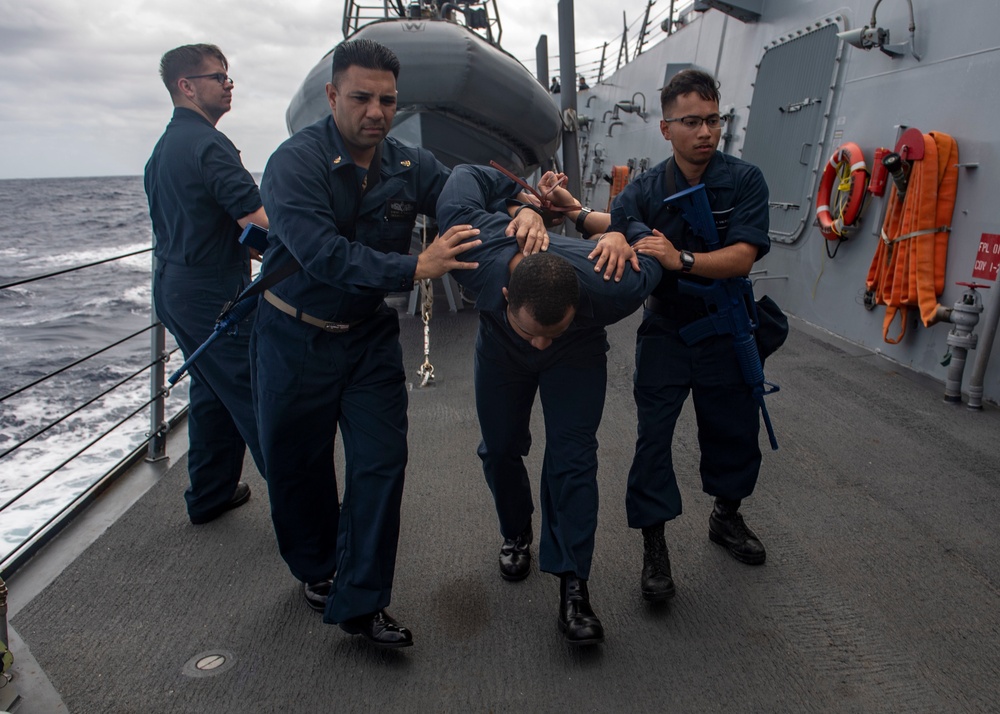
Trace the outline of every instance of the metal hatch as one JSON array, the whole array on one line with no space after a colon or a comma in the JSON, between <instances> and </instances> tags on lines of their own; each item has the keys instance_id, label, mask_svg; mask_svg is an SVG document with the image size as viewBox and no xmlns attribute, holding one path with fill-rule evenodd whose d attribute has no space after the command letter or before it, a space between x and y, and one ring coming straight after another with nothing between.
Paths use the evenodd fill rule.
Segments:
<instances>
[{"instance_id":1,"label":"metal hatch","mask_svg":"<svg viewBox=\"0 0 1000 714\"><path fill-rule=\"evenodd\" d=\"M770 196L770 236L773 242L795 243L812 216L811 198L814 182L813 173L831 109L839 49L838 25L831 20L791 34L791 38L782 38L766 49L758 67L743 146L742 158L760 167L768 184Z\"/></svg>"}]
</instances>

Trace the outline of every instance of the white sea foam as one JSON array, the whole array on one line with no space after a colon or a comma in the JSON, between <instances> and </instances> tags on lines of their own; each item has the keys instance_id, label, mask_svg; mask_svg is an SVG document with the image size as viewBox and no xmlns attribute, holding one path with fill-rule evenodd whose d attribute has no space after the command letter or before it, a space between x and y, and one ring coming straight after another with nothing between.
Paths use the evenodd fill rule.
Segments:
<instances>
[{"instance_id":1,"label":"white sea foam","mask_svg":"<svg viewBox=\"0 0 1000 714\"><path fill-rule=\"evenodd\" d=\"M145 440L149 425L149 379L148 370L105 396L96 398L101 392L148 365L150 350L146 333L9 399L3 396L149 325L151 253L145 252L121 260L0 290L0 506L9 503L0 513L0 562L54 518ZM141 177L119 177L103 179L61 179L32 181L28 191L18 180L0 183L0 285L146 249L152 244ZM185 381L167 397L168 420L187 403ZM167 366L168 371L181 364L178 352ZM113 426L138 409L138 413L121 426ZM70 416L54 426L48 426L70 412ZM168 350L175 348L168 335Z\"/></svg>"}]
</instances>

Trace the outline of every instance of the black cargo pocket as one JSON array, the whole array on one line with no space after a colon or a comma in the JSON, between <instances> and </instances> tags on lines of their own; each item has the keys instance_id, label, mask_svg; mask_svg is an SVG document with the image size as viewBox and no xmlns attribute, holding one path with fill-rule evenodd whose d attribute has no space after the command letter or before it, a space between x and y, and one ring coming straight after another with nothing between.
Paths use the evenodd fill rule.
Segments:
<instances>
[{"instance_id":1,"label":"black cargo pocket","mask_svg":"<svg viewBox=\"0 0 1000 714\"><path fill-rule=\"evenodd\" d=\"M668 340L661 336L647 336L637 341L636 350L636 364L634 376L635 385L639 387L663 384L664 376L668 371Z\"/></svg>"}]
</instances>

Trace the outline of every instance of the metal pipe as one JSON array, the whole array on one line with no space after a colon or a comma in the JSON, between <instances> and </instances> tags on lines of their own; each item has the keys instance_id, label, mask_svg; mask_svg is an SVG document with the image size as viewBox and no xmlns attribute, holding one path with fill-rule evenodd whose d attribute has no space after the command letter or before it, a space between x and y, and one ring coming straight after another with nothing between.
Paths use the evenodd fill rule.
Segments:
<instances>
[{"instance_id":1,"label":"metal pipe","mask_svg":"<svg viewBox=\"0 0 1000 714\"><path fill-rule=\"evenodd\" d=\"M154 302L151 298L151 321L154 326L151 331L150 344L150 400L150 427L146 461L155 462L166 458L166 440L167 426L165 416L165 398L168 392L165 388L165 362L169 355L166 349L165 329L158 319ZM157 272L155 255L152 260L153 273Z\"/></svg>"},{"instance_id":2,"label":"metal pipe","mask_svg":"<svg viewBox=\"0 0 1000 714\"><path fill-rule=\"evenodd\" d=\"M574 196L580 196L581 178L576 122L577 108L575 35L574 26L575 20L573 0L559 0L558 9L561 84L564 89L561 94L561 104L563 120L562 145L563 171L568 177L567 189ZM568 235L576 235L575 227L567 226Z\"/></svg>"},{"instance_id":3,"label":"metal pipe","mask_svg":"<svg viewBox=\"0 0 1000 714\"><path fill-rule=\"evenodd\" d=\"M541 34L536 47L536 78L542 86L548 88L549 84L549 76L547 35Z\"/></svg>"},{"instance_id":4,"label":"metal pipe","mask_svg":"<svg viewBox=\"0 0 1000 714\"><path fill-rule=\"evenodd\" d=\"M4 581L1 577L0 579L0 645L3 645L0 649L0 677L4 676L7 669L6 655L9 651L9 638L7 620L8 607L7 602L8 591Z\"/></svg>"},{"instance_id":5,"label":"metal pipe","mask_svg":"<svg viewBox=\"0 0 1000 714\"><path fill-rule=\"evenodd\" d=\"M980 335L980 343L978 347L976 361L969 379L968 393L969 397L967 405L969 409L982 410L983 385L1000 315L1000 286L994 286L998 289L992 290L990 304L986 311Z\"/></svg>"},{"instance_id":6,"label":"metal pipe","mask_svg":"<svg viewBox=\"0 0 1000 714\"><path fill-rule=\"evenodd\" d=\"M968 288L951 309L939 308L938 312L940 316L953 324L952 330L948 333L946 341L950 348L948 366L945 383L945 402L961 403L961 385L967 357L969 350L975 349L978 337L974 332L983 308L980 294L976 290L974 284L969 284Z\"/></svg>"}]
</instances>

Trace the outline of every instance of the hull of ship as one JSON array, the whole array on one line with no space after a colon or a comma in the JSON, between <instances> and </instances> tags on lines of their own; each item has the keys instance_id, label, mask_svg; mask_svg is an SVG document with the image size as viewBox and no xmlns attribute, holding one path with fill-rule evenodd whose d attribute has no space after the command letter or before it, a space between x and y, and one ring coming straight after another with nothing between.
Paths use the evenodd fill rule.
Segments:
<instances>
[{"instance_id":1,"label":"hull of ship","mask_svg":"<svg viewBox=\"0 0 1000 714\"><path fill-rule=\"evenodd\" d=\"M1000 232L995 196L1000 179L995 118L1000 100L993 88L1000 73L1000 45L993 29L1000 23L1000 5L990 0L974 0L957 8L944 3L914 0L915 43L900 56L891 57L875 49L864 51L838 40L835 33L868 25L874 0L838 2L767 0L759 21L744 23L717 10L688 13L674 33L578 97L579 113L591 121L580 133L585 198L598 209L607 207L611 166L634 165L634 173L666 159L670 148L659 133L659 90L676 69L694 66L720 78L723 112L733 110L721 149L754 162L778 152L800 176L789 186L785 170L764 172L771 190L772 249L757 265L755 291L771 295L786 311L814 325L942 382L946 381L949 323L923 327L912 310L902 342L890 345L883 338L884 307L865 309L866 278L877 247L887 195L870 201L856 230L831 258L815 218L817 189L823 169L835 148L849 140L861 146L870 170L875 147L894 148L904 127L951 134L959 146L958 194L951 227L942 305L951 308L967 289L958 283L975 281L991 289L979 289L985 308L976 332L1000 309L995 278L982 277L981 239ZM781 87L771 87L773 103L761 102L761 73L774 49L828 30L832 25L832 39L827 60L814 53L799 54L803 70L817 73L816 94L781 96ZM908 40L906 2L879 4L877 25L889 29L894 45ZM791 147L782 143L793 128L785 123L816 111L816 130ZM986 370L983 386L987 402L1000 401L1000 369L995 358ZM987 346L982 341L967 355L966 382L978 356ZM620 102L645 107L646 117L614 107ZM889 335L900 331L898 318Z\"/></svg>"},{"instance_id":2,"label":"hull of ship","mask_svg":"<svg viewBox=\"0 0 1000 714\"><path fill-rule=\"evenodd\" d=\"M391 134L402 141L429 149L447 166L463 163L485 164L494 159L518 172L527 173L554 155L560 140L561 118L545 88L514 58L462 26L439 20L388 20L367 25L348 39L368 38L392 48L402 65L398 85L398 111ZM313 68L290 103L286 119L291 133L330 114L324 87L331 77L332 51Z\"/></svg>"}]
</instances>

